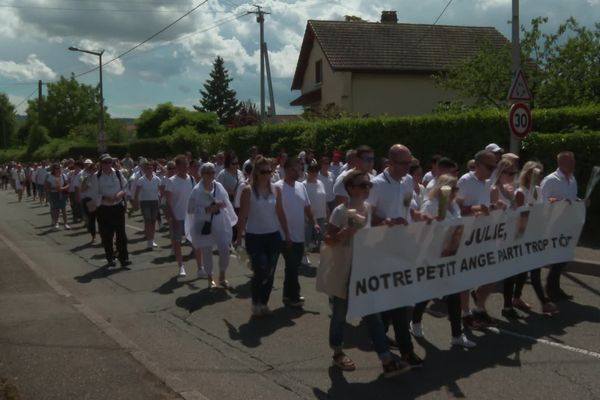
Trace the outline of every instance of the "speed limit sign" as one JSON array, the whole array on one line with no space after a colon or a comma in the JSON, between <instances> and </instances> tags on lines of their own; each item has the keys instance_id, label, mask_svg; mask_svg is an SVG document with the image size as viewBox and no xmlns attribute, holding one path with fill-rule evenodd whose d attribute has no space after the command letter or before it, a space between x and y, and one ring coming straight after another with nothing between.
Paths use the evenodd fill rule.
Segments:
<instances>
[{"instance_id":1,"label":"speed limit sign","mask_svg":"<svg viewBox=\"0 0 600 400\"><path fill-rule=\"evenodd\" d=\"M509 113L509 126L512 134L517 137L521 139L525 138L530 132L532 128L532 122L531 113L528 104L522 103L517 103L512 106Z\"/></svg>"}]
</instances>

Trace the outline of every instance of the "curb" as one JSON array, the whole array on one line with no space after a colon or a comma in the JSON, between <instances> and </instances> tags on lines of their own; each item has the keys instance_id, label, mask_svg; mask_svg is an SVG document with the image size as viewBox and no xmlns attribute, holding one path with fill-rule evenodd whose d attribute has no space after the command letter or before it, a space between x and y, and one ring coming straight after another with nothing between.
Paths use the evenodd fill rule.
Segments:
<instances>
[{"instance_id":1,"label":"curb","mask_svg":"<svg viewBox=\"0 0 600 400\"><path fill-rule=\"evenodd\" d=\"M600 261L588 260L580 259L576 259L573 261L568 263L565 271L579 274L591 276L600 277Z\"/></svg>"}]
</instances>

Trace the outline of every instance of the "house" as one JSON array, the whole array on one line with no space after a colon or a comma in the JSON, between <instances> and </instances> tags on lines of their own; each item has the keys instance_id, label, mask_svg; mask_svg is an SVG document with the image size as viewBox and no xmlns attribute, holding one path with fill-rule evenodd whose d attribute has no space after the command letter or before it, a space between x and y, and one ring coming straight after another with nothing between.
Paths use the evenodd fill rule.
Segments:
<instances>
[{"instance_id":1,"label":"house","mask_svg":"<svg viewBox=\"0 0 600 400\"><path fill-rule=\"evenodd\" d=\"M291 89L301 91L301 95L290 103L290 105L324 109L332 107L348 113L378 115L412 115L430 113L439 103L457 99L456 93L437 87L431 75L449 70L456 63L476 54L483 40L488 40L497 47L508 43L507 39L493 27L448 26L398 23L396 11L384 11L380 23L308 20Z\"/></svg>"}]
</instances>

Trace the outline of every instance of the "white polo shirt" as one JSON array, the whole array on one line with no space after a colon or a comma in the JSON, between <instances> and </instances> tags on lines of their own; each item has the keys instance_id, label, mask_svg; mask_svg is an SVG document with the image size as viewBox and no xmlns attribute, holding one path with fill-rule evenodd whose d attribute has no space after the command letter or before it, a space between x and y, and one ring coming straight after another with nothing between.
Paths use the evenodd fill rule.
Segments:
<instances>
[{"instance_id":1,"label":"white polo shirt","mask_svg":"<svg viewBox=\"0 0 600 400\"><path fill-rule=\"evenodd\" d=\"M291 241L297 243L303 243L305 240L305 207L310 206L310 201L305 186L296 180L293 187L281 180L273 185L281 190L282 204L287 223ZM285 235L282 229L281 232L282 237L285 241Z\"/></svg>"},{"instance_id":2,"label":"white polo shirt","mask_svg":"<svg viewBox=\"0 0 600 400\"><path fill-rule=\"evenodd\" d=\"M558 169L556 171L548 175L542 180L541 187L542 196L544 201L548 202L550 198L555 198L558 200L566 200L575 201L578 199L577 194L578 191L576 179L573 175L568 180L563 172Z\"/></svg>"},{"instance_id":3,"label":"white polo shirt","mask_svg":"<svg viewBox=\"0 0 600 400\"><path fill-rule=\"evenodd\" d=\"M373 186L367 201L371 206L375 208L374 213L380 218L404 218L411 222L410 213L405 205L405 200L409 202L409 209L412 205L413 199L413 179L411 175L406 175L399 180L393 179L387 170L371 179Z\"/></svg>"},{"instance_id":4,"label":"white polo shirt","mask_svg":"<svg viewBox=\"0 0 600 400\"><path fill-rule=\"evenodd\" d=\"M317 176L318 176L318 180L322 182L323 183L326 195L326 201L329 202L335 200L335 195L333 191L333 189L335 182L335 177L333 173L328 171L327 176L322 175L321 171L320 170Z\"/></svg>"},{"instance_id":5,"label":"white polo shirt","mask_svg":"<svg viewBox=\"0 0 600 400\"><path fill-rule=\"evenodd\" d=\"M159 197L159 187L161 184L161 179L157 176L154 173L149 180L145 175L137 179L136 188L140 188L138 199L140 201L158 201Z\"/></svg>"},{"instance_id":6,"label":"white polo shirt","mask_svg":"<svg viewBox=\"0 0 600 400\"><path fill-rule=\"evenodd\" d=\"M489 180L481 181L476 177L474 172L468 172L461 177L458 181L457 186L459 190L457 197L462 198L464 206L484 205L489 207L491 203L490 195L491 191L491 181Z\"/></svg>"}]
</instances>

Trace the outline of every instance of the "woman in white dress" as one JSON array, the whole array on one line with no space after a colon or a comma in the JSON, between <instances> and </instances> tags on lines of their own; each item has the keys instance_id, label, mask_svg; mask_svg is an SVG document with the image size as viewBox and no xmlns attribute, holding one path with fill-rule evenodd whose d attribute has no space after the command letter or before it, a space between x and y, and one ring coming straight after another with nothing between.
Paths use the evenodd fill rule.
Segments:
<instances>
[{"instance_id":1,"label":"woman in white dress","mask_svg":"<svg viewBox=\"0 0 600 400\"><path fill-rule=\"evenodd\" d=\"M225 288L229 287L225 274L230 260L229 246L232 240L232 228L237 222L237 218L227 192L221 183L215 181L215 166L211 163L206 163L201 168L201 179L191 192L188 203L188 214L185 225L187 238L191 241L195 252L196 260L199 266L203 264L208 276L208 285L211 289L217 287L217 283L213 282L213 264L212 249L216 245L219 255L219 270L218 287Z\"/></svg>"}]
</instances>

